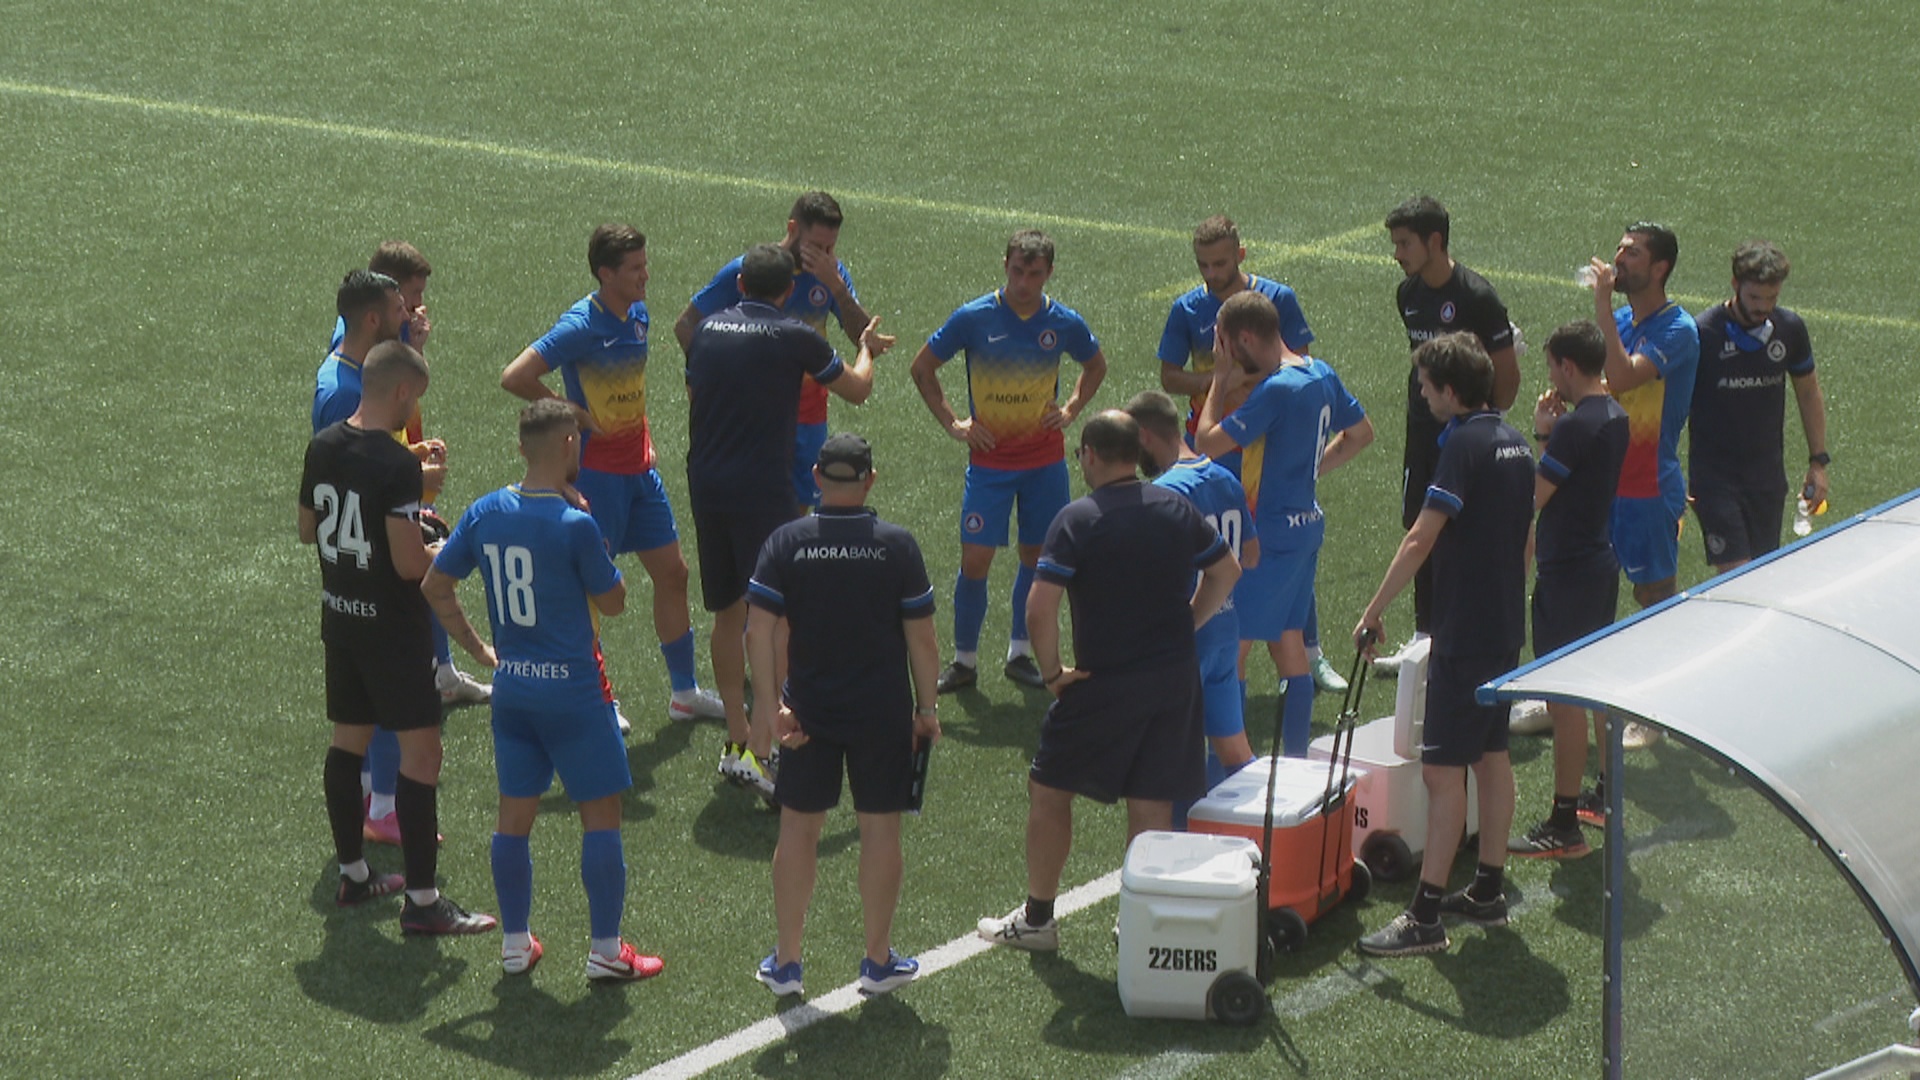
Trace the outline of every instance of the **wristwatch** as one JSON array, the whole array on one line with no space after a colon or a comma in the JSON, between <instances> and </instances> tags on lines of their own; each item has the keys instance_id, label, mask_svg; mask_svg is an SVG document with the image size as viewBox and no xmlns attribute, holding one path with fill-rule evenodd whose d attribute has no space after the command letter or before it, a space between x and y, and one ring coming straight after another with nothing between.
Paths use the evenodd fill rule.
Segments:
<instances>
[{"instance_id":1,"label":"wristwatch","mask_svg":"<svg viewBox=\"0 0 1920 1080\"><path fill-rule=\"evenodd\" d=\"M1823 451L1821 452L1809 455L1809 464L1825 467L1830 465L1832 459L1830 453Z\"/></svg>"}]
</instances>

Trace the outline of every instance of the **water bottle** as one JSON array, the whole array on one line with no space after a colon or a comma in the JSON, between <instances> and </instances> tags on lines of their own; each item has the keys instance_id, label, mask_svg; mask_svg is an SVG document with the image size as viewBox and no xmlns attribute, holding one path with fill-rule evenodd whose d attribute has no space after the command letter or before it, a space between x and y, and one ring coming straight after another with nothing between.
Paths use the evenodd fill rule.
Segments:
<instances>
[{"instance_id":1,"label":"water bottle","mask_svg":"<svg viewBox=\"0 0 1920 1080\"><path fill-rule=\"evenodd\" d=\"M1593 288L1597 281L1597 274L1591 265L1584 265L1577 268L1574 274L1574 280L1577 286L1588 289Z\"/></svg>"},{"instance_id":2,"label":"water bottle","mask_svg":"<svg viewBox=\"0 0 1920 1080\"><path fill-rule=\"evenodd\" d=\"M1796 502L1796 509L1792 529L1796 537L1807 537L1812 530L1811 518L1824 513L1828 507L1824 500L1815 503L1816 490L1810 482L1803 489Z\"/></svg>"}]
</instances>

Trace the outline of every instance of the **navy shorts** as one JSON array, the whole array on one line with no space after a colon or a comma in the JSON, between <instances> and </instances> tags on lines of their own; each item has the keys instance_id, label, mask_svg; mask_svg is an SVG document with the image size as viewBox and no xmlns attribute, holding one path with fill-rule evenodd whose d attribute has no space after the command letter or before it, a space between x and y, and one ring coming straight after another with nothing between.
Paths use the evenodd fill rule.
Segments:
<instances>
[{"instance_id":1,"label":"navy shorts","mask_svg":"<svg viewBox=\"0 0 1920 1080\"><path fill-rule=\"evenodd\" d=\"M1517 653L1487 655L1434 653L1430 654L1421 753L1422 764L1440 766L1470 766L1480 761L1485 754L1507 751L1509 708L1506 704L1481 705L1474 699L1477 687L1519 666Z\"/></svg>"},{"instance_id":2,"label":"navy shorts","mask_svg":"<svg viewBox=\"0 0 1920 1080\"><path fill-rule=\"evenodd\" d=\"M699 573L704 607L709 613L723 610L744 599L761 550L769 536L781 526L795 519L799 512L797 506L790 505L758 512L711 511L694 510L694 517Z\"/></svg>"},{"instance_id":3,"label":"navy shorts","mask_svg":"<svg viewBox=\"0 0 1920 1080\"><path fill-rule=\"evenodd\" d=\"M1531 601L1533 651L1536 657L1544 656L1613 623L1617 616L1619 574L1615 565L1608 561L1602 563L1595 572L1558 572L1545 568L1538 573Z\"/></svg>"},{"instance_id":4,"label":"navy shorts","mask_svg":"<svg viewBox=\"0 0 1920 1080\"><path fill-rule=\"evenodd\" d=\"M1104 672L1067 687L1047 711L1029 775L1043 786L1076 793L1109 804L1123 797L1163 801L1196 800L1206 793L1201 695L1196 662L1146 671Z\"/></svg>"},{"instance_id":5,"label":"navy shorts","mask_svg":"<svg viewBox=\"0 0 1920 1080\"><path fill-rule=\"evenodd\" d=\"M1786 492L1727 489L1715 490L1694 491L1692 503L1702 530L1707 563L1716 567L1742 562L1770 553L1779 548L1786 501Z\"/></svg>"},{"instance_id":6,"label":"navy shorts","mask_svg":"<svg viewBox=\"0 0 1920 1080\"><path fill-rule=\"evenodd\" d=\"M442 717L441 699L434 683L434 663L430 638L422 637L417 648L397 648L390 642L377 645L342 645L329 642L325 644L325 676L327 716L332 723L357 726L372 725L395 732L438 726Z\"/></svg>"},{"instance_id":7,"label":"navy shorts","mask_svg":"<svg viewBox=\"0 0 1920 1080\"><path fill-rule=\"evenodd\" d=\"M812 736L803 746L781 750L775 786L775 801L784 808L803 813L823 813L839 804L843 775L851 792L855 812L869 814L901 813L909 808L912 788L914 739L910 720L893 725L874 725L862 738L848 743Z\"/></svg>"},{"instance_id":8,"label":"navy shorts","mask_svg":"<svg viewBox=\"0 0 1920 1080\"><path fill-rule=\"evenodd\" d=\"M820 500L820 492L814 479L812 471L818 460L819 453L829 435L828 423L822 422L816 424L804 423L797 424L793 476L793 481L796 498L804 507L818 507Z\"/></svg>"}]
</instances>

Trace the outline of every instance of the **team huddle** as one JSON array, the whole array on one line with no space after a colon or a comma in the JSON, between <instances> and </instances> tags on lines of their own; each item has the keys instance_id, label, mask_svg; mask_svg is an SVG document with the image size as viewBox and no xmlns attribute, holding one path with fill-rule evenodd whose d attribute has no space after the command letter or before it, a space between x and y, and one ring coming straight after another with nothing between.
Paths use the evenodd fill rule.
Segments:
<instances>
[{"instance_id":1,"label":"team huddle","mask_svg":"<svg viewBox=\"0 0 1920 1080\"><path fill-rule=\"evenodd\" d=\"M1006 245L1004 285L957 308L912 359L909 375L937 424L968 448L949 662L941 668L932 589L916 539L866 507L878 470L866 439L827 431L827 396L862 404L895 337L880 332L835 253L843 212L825 192L795 202L783 236L723 265L674 322L689 400L687 476L703 606L712 614L711 689L698 685L687 564L648 426L647 238L628 225L601 225L587 242L595 288L505 366L499 384L518 398L523 479L474 501L450 528L432 509L446 476L447 443L426 437L419 404L428 387L427 261L410 244L389 242L338 288L336 334L318 374L298 506L299 537L319 552L330 742L322 775L344 907L404 892L400 926L408 934L502 933L503 970L524 974L544 953L532 930L531 830L556 774L582 817L581 871L590 913L587 977L608 983L652 977L665 966L621 937L627 874L620 828L629 720L606 673L597 621L626 609L619 555L634 553L650 580L651 614L669 676L668 718L725 721L718 773L782 810L772 867L777 940L756 974L776 995L803 993L802 940L825 817L849 787L859 826L865 993L887 993L919 972L890 942L902 878L901 815L917 808L942 696L975 687L993 555L1017 543L1005 678L1052 694L1029 775L1026 902L978 927L988 941L1032 950L1058 947L1054 912L1078 795L1128 805L1128 835L1176 826L1185 806L1253 758L1243 722L1247 657L1262 642L1281 678L1284 751L1306 754L1315 690L1345 688L1320 653L1315 581L1325 525L1316 483L1374 442L1374 423L1331 366L1307 352L1314 336L1291 288L1244 271L1246 252L1230 219L1208 218L1192 238L1202 283L1174 302L1157 352L1161 387L1080 422L1076 455L1089 495L1072 500L1066 437L1096 396L1109 364L1085 318L1047 294L1055 243L1030 229ZM1445 914L1487 926L1506 922L1505 857L1579 857L1604 804L1587 779L1587 717L1556 704L1553 813L1516 838L1508 713L1474 703L1474 688L1517 665L1529 633L1540 656L1611 624L1623 571L1643 607L1675 594L1680 519L1693 504L1712 565L1724 570L1778 547L1785 503L1784 388L1791 378L1810 452L1801 497L1823 506L1827 493L1824 410L1804 323L1777 303L1788 260L1764 240L1738 248L1731 299L1694 318L1666 295L1679 244L1670 230L1645 221L1628 227L1612 260L1591 262L1594 317L1557 328L1545 343L1550 386L1531 411L1540 457L1502 416L1520 392L1519 335L1491 284L1450 257L1447 210L1422 196L1385 220L1404 277L1396 298L1411 348L1400 544L1353 634L1364 651L1385 640L1384 609L1411 587L1415 641L1430 638L1423 768L1431 805L1421 882L1408 909L1358 946L1383 957L1446 949ZM500 807L490 855L500 918L465 910L435 888L442 706L490 702ZM1479 867L1466 889L1446 891L1472 769L1479 797ZM467 620L455 584L478 571L486 594L488 638ZM380 876L363 857L366 842L399 844L406 873ZM963 352L968 406L956 411L941 384L942 366ZM453 641L493 674L488 686L453 667ZM824 334L831 317L856 349L845 361ZM1690 476L1682 473L1677 444L1691 413ZM1074 636L1070 664L1059 640L1063 599Z\"/></svg>"}]
</instances>

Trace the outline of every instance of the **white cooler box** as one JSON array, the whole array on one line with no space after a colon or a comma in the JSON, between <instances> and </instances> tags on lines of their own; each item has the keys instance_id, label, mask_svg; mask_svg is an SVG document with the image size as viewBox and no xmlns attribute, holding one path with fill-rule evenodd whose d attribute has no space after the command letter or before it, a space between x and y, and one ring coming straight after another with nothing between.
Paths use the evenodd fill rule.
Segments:
<instances>
[{"instance_id":1,"label":"white cooler box","mask_svg":"<svg viewBox=\"0 0 1920 1080\"><path fill-rule=\"evenodd\" d=\"M1353 734L1352 765L1363 772L1357 790L1353 820L1352 848L1378 881L1399 881L1416 874L1424 851L1428 803L1419 756L1424 709L1429 645L1424 641L1410 648L1399 671L1394 715L1360 725ZM1470 769L1467 774L1468 809L1465 836L1478 833L1477 798ZM1333 758L1334 735L1324 735L1312 741L1308 758L1324 762Z\"/></svg>"},{"instance_id":2,"label":"white cooler box","mask_svg":"<svg viewBox=\"0 0 1920 1080\"><path fill-rule=\"evenodd\" d=\"M1118 991L1128 1016L1203 1020L1209 1017L1248 1024L1267 1010L1265 994L1256 977L1262 910L1256 895L1259 848L1250 841L1230 836L1150 831L1137 835L1127 850L1120 893Z\"/></svg>"}]
</instances>

